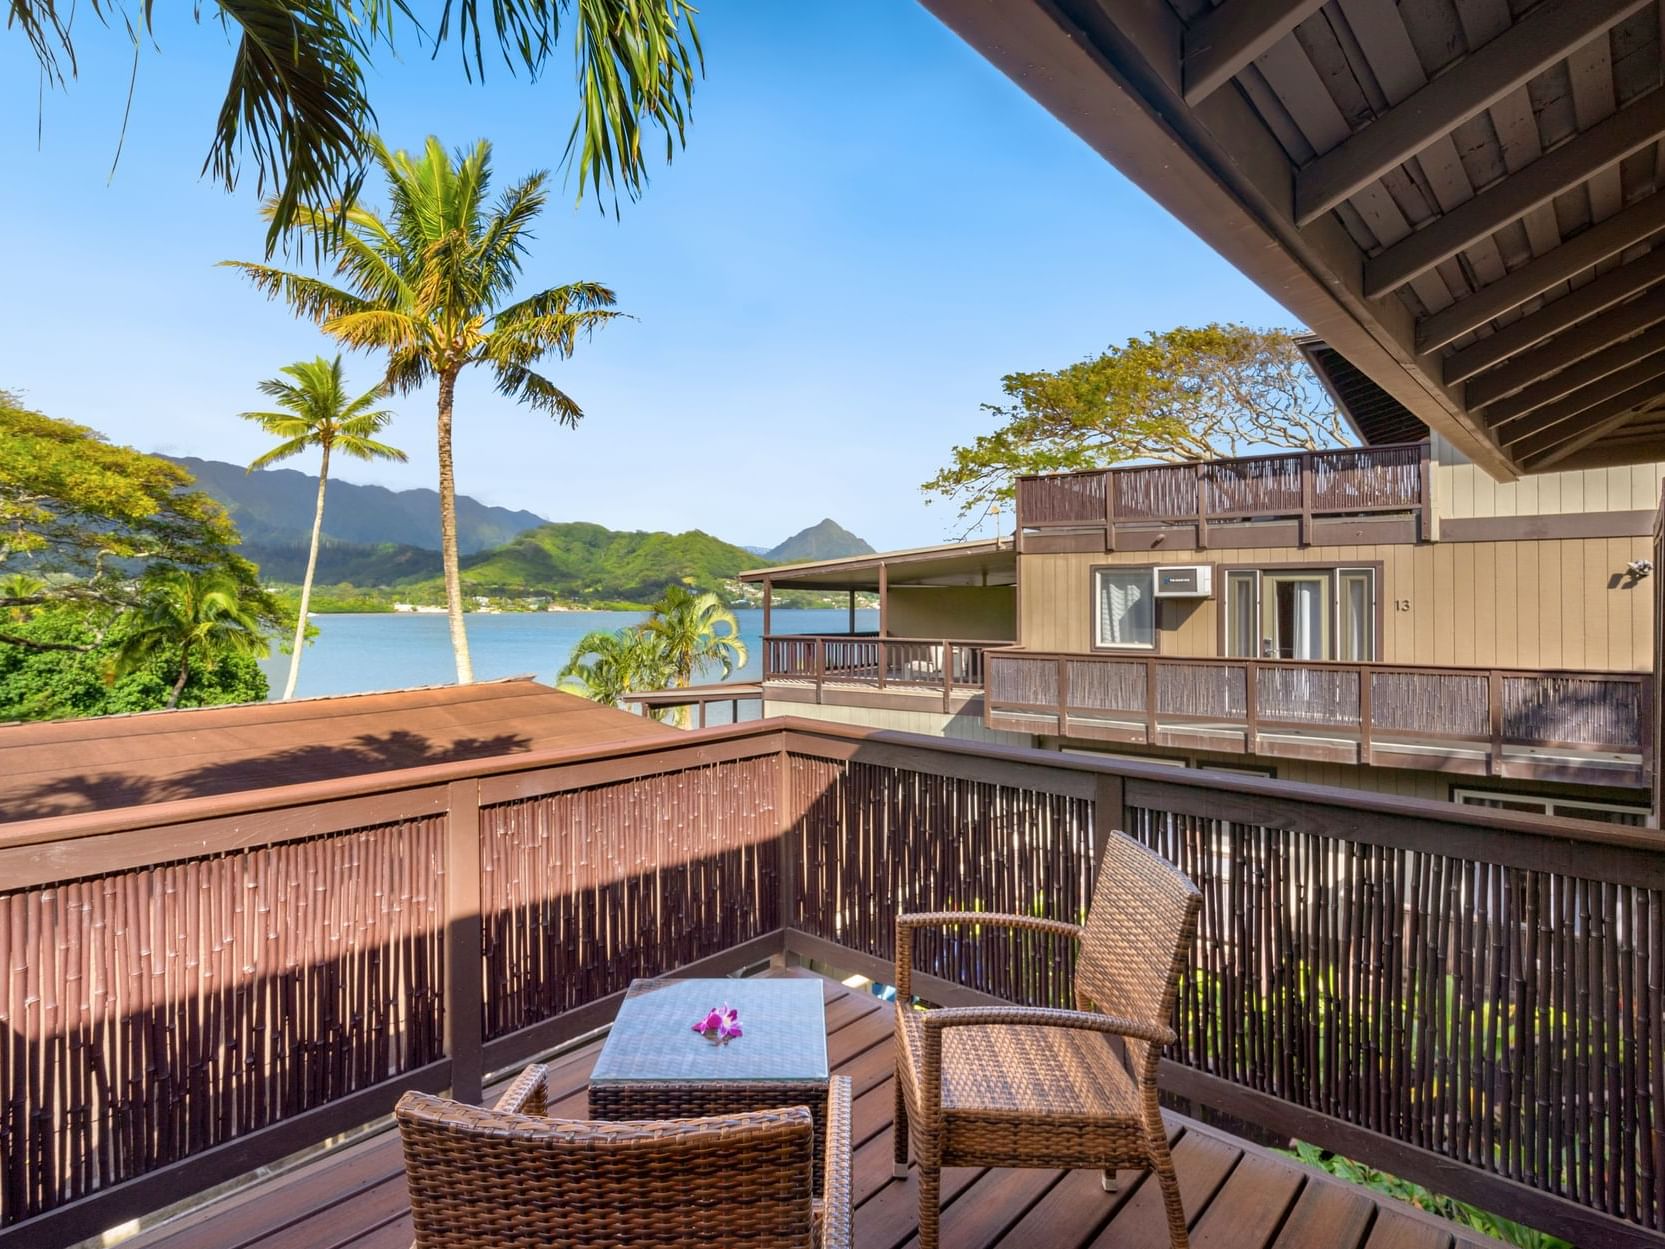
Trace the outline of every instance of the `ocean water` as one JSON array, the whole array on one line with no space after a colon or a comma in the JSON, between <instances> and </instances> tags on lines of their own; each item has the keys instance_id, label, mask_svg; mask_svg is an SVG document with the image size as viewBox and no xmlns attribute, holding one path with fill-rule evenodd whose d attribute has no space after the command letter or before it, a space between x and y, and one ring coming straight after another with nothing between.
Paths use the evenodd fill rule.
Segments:
<instances>
[{"instance_id":1,"label":"ocean water","mask_svg":"<svg viewBox=\"0 0 1665 1249\"><path fill-rule=\"evenodd\" d=\"M453 682L455 673L445 614L406 613L314 614L318 635L303 654L297 696L335 695ZM596 611L470 614L466 620L477 680L530 674L552 685L581 637L594 629L613 630L645 620L645 613ZM846 609L774 610L771 628L777 633L845 632L849 626ZM742 609L735 613L748 651L748 662L730 680L757 680L761 674L762 612ZM281 693L289 657L278 652L263 663L275 695ZM877 629L877 611L857 610L857 630ZM728 723L728 704L713 704L709 709L710 723ZM697 683L723 680L720 668L695 677ZM742 709L742 719L757 715L755 703Z\"/></svg>"}]
</instances>

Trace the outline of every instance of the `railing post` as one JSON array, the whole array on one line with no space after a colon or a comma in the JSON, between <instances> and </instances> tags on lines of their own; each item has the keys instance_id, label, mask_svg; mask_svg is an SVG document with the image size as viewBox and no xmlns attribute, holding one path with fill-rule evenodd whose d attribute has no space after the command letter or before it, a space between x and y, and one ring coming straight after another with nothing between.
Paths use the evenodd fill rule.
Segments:
<instances>
[{"instance_id":1,"label":"railing post","mask_svg":"<svg viewBox=\"0 0 1665 1249\"><path fill-rule=\"evenodd\" d=\"M1305 547L1309 545L1312 522L1313 500L1313 453L1309 451L1301 454L1301 471L1302 511L1299 523L1298 545Z\"/></svg>"},{"instance_id":2,"label":"railing post","mask_svg":"<svg viewBox=\"0 0 1665 1249\"><path fill-rule=\"evenodd\" d=\"M1095 833L1093 881L1096 885L1100 864L1112 830L1125 831L1122 827L1125 814L1125 795L1123 778L1115 775L1102 775L1096 778L1094 790L1094 817Z\"/></svg>"},{"instance_id":3,"label":"railing post","mask_svg":"<svg viewBox=\"0 0 1665 1249\"><path fill-rule=\"evenodd\" d=\"M1258 664L1251 660L1245 663L1245 753L1254 754L1258 752Z\"/></svg>"},{"instance_id":4,"label":"railing post","mask_svg":"<svg viewBox=\"0 0 1665 1249\"><path fill-rule=\"evenodd\" d=\"M1112 472L1106 471L1102 474L1105 494L1105 551L1112 552L1116 549L1115 508L1116 478Z\"/></svg>"},{"instance_id":5,"label":"railing post","mask_svg":"<svg viewBox=\"0 0 1665 1249\"><path fill-rule=\"evenodd\" d=\"M887 645L882 635L876 645L877 673L877 680L878 688L882 690L886 687L887 651Z\"/></svg>"},{"instance_id":6,"label":"railing post","mask_svg":"<svg viewBox=\"0 0 1665 1249\"><path fill-rule=\"evenodd\" d=\"M1497 777L1502 774L1504 729L1503 704L1503 681L1501 671L1492 668L1488 675L1488 699L1491 743L1486 774Z\"/></svg>"},{"instance_id":7,"label":"railing post","mask_svg":"<svg viewBox=\"0 0 1665 1249\"><path fill-rule=\"evenodd\" d=\"M949 714L951 705L951 698L954 682L954 648L951 640L945 640L943 644L942 660L943 676L943 714Z\"/></svg>"},{"instance_id":8,"label":"railing post","mask_svg":"<svg viewBox=\"0 0 1665 1249\"><path fill-rule=\"evenodd\" d=\"M481 839L477 778L451 782L448 787L445 875L446 916L445 1049L451 1063L451 1089L454 1100L477 1106L483 1099L483 945L481 871Z\"/></svg>"},{"instance_id":9,"label":"railing post","mask_svg":"<svg viewBox=\"0 0 1665 1249\"><path fill-rule=\"evenodd\" d=\"M1200 461L1196 467L1196 527L1197 549L1205 551L1208 547L1208 512L1206 498L1208 464Z\"/></svg>"},{"instance_id":10,"label":"railing post","mask_svg":"<svg viewBox=\"0 0 1665 1249\"><path fill-rule=\"evenodd\" d=\"M1057 713L1060 739L1068 736L1068 660L1061 656L1056 660L1056 691Z\"/></svg>"},{"instance_id":11,"label":"railing post","mask_svg":"<svg viewBox=\"0 0 1665 1249\"><path fill-rule=\"evenodd\" d=\"M1361 665L1357 668L1359 687L1359 729L1360 733L1359 756L1359 764L1370 767L1373 760L1372 727L1372 677L1368 667Z\"/></svg>"},{"instance_id":12,"label":"railing post","mask_svg":"<svg viewBox=\"0 0 1665 1249\"><path fill-rule=\"evenodd\" d=\"M816 701L818 706L822 701L826 662L825 650L826 640L818 637L813 640L812 644L814 656L814 670L816 693Z\"/></svg>"},{"instance_id":13,"label":"railing post","mask_svg":"<svg viewBox=\"0 0 1665 1249\"><path fill-rule=\"evenodd\" d=\"M1425 441L1420 444L1419 455L1419 483L1421 526L1420 540L1424 542L1433 542L1437 536L1434 531L1434 516L1432 492L1430 441Z\"/></svg>"},{"instance_id":14,"label":"railing post","mask_svg":"<svg viewBox=\"0 0 1665 1249\"><path fill-rule=\"evenodd\" d=\"M1154 658L1148 656L1145 661L1146 669L1146 745L1156 745L1157 729L1157 707L1158 681L1156 664Z\"/></svg>"}]
</instances>

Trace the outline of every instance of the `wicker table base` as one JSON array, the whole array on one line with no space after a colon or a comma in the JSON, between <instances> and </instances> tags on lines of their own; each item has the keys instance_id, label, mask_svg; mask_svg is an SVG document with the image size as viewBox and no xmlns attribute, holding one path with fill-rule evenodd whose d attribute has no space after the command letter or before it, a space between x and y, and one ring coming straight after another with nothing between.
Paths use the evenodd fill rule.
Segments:
<instances>
[{"instance_id":1,"label":"wicker table base","mask_svg":"<svg viewBox=\"0 0 1665 1249\"><path fill-rule=\"evenodd\" d=\"M815 1122L815 1158L818 1174L824 1146L828 1086L824 1002L821 984L806 980L640 980L633 982L594 1069L588 1089L589 1116L607 1121L691 1118L800 1105L809 1107ZM726 1003L737 1007L744 1035L722 1046L713 1045L691 1030L692 1022L713 1007Z\"/></svg>"}]
</instances>

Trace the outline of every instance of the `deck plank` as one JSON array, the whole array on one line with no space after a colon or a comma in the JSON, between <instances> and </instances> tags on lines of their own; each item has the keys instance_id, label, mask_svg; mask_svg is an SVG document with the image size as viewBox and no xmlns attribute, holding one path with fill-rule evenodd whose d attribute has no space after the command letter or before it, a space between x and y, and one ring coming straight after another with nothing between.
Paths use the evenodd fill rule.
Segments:
<instances>
[{"instance_id":1,"label":"deck plank","mask_svg":"<svg viewBox=\"0 0 1665 1249\"><path fill-rule=\"evenodd\" d=\"M1498 1249L1496 1243L1301 1166L1294 1161L1183 1119L1170 1117L1174 1159L1196 1249ZM123 1243L120 1249L409 1249L412 1237L398 1136L386 1130ZM943 1243L961 1249L1164 1249L1168 1243L1160 1191L1148 1176L1124 1172L1118 1193L1103 1193L1097 1172L961 1168L943 1173ZM852 1079L857 1249L902 1249L917 1242L916 1169L900 1182L892 1177L894 1063L891 1006L869 993L825 980L829 1064ZM601 1046L597 1040L551 1063L555 1114L579 1118L587 1113L585 1085ZM505 1085L488 1089L488 1104Z\"/></svg>"}]
</instances>

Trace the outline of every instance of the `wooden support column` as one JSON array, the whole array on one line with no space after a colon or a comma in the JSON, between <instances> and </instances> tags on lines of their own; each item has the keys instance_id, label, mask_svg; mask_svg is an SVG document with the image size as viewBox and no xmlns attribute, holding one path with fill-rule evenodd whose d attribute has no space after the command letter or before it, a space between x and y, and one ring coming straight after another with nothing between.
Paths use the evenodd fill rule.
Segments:
<instances>
[{"instance_id":1,"label":"wooden support column","mask_svg":"<svg viewBox=\"0 0 1665 1249\"><path fill-rule=\"evenodd\" d=\"M943 713L948 715L951 705L951 698L954 682L954 665L955 661L953 641L945 641L943 645Z\"/></svg>"},{"instance_id":2,"label":"wooden support column","mask_svg":"<svg viewBox=\"0 0 1665 1249\"><path fill-rule=\"evenodd\" d=\"M1299 526L1298 545L1305 547L1309 545L1312 522L1313 500L1313 455L1308 452L1301 455L1301 475L1302 509Z\"/></svg>"},{"instance_id":3,"label":"wooden support column","mask_svg":"<svg viewBox=\"0 0 1665 1249\"><path fill-rule=\"evenodd\" d=\"M772 633L771 624L773 583L771 578L765 578L763 582L762 621L762 631L765 639Z\"/></svg>"},{"instance_id":4,"label":"wooden support column","mask_svg":"<svg viewBox=\"0 0 1665 1249\"><path fill-rule=\"evenodd\" d=\"M848 594L848 633L852 636L856 634L856 590L852 588Z\"/></svg>"},{"instance_id":5,"label":"wooden support column","mask_svg":"<svg viewBox=\"0 0 1665 1249\"><path fill-rule=\"evenodd\" d=\"M1438 537L1435 513L1433 502L1433 481L1431 469L1431 456L1430 443L1426 441L1421 444L1419 459L1419 470L1421 505L1421 529L1419 540L1427 542L1437 541Z\"/></svg>"},{"instance_id":6,"label":"wooden support column","mask_svg":"<svg viewBox=\"0 0 1665 1249\"><path fill-rule=\"evenodd\" d=\"M483 1098L483 952L478 779L455 781L448 786L445 873L446 916L445 1049L451 1063L451 1089L454 1100L478 1106Z\"/></svg>"},{"instance_id":7,"label":"wooden support column","mask_svg":"<svg viewBox=\"0 0 1665 1249\"><path fill-rule=\"evenodd\" d=\"M1196 517L1197 549L1205 551L1208 547L1207 508L1207 499L1206 484L1207 466L1206 462L1198 462L1196 474Z\"/></svg>"},{"instance_id":8,"label":"wooden support column","mask_svg":"<svg viewBox=\"0 0 1665 1249\"><path fill-rule=\"evenodd\" d=\"M879 635L881 639L888 635L888 596L889 592L888 565L882 561L879 565Z\"/></svg>"}]
</instances>

